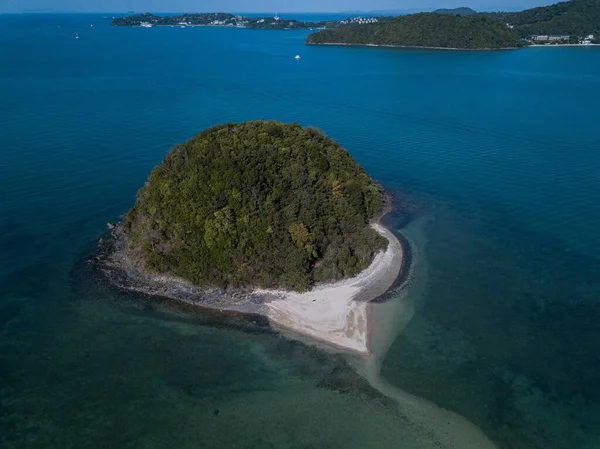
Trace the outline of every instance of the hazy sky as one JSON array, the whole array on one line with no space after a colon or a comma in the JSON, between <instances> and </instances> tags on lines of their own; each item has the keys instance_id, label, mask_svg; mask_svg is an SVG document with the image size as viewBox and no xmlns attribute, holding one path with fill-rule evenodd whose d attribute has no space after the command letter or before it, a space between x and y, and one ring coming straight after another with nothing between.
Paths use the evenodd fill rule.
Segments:
<instances>
[{"instance_id":1,"label":"hazy sky","mask_svg":"<svg viewBox=\"0 0 600 449\"><path fill-rule=\"evenodd\" d=\"M210 11L237 12L334 12L356 10L366 11L373 10L404 10L421 9L425 10L433 8L467 6L477 9L522 9L545 4L556 3L551 0L0 0L0 11L48 10L65 11L108 11L115 12L132 10L140 12L146 11L161 12L195 11L202 12Z\"/></svg>"}]
</instances>

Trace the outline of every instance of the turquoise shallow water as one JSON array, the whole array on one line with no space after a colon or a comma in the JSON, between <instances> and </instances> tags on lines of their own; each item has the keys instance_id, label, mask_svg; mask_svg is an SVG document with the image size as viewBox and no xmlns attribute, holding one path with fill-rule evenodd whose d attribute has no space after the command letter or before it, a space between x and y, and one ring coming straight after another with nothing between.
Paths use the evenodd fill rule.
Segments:
<instances>
[{"instance_id":1,"label":"turquoise shallow water","mask_svg":"<svg viewBox=\"0 0 600 449\"><path fill-rule=\"evenodd\" d=\"M130 207L137 189L171 146L216 123L261 118L315 125L340 142L388 191L408 193L427 218L422 262L427 264L427 287L417 300L416 316L391 347L382 367L384 381L464 415L505 448L597 448L600 444L599 328L600 310L600 209L600 131L600 50L593 48L536 49L502 52L441 52L303 46L304 33L209 28L113 29L100 15L0 15L0 200L0 436L3 447L430 447L389 401L367 387L347 367L345 359L288 342L241 319L236 325L111 292L93 280L84 263L109 220L115 220Z\"/></svg>"}]
</instances>

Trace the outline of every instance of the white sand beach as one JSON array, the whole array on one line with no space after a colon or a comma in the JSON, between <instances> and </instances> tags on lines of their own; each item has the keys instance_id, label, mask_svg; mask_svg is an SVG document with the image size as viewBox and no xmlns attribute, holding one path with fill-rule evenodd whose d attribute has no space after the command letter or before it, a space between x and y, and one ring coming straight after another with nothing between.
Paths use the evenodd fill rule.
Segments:
<instances>
[{"instance_id":1,"label":"white sand beach","mask_svg":"<svg viewBox=\"0 0 600 449\"><path fill-rule=\"evenodd\" d=\"M366 354L370 353L369 342L370 328L371 324L369 302L385 293L397 279L403 264L403 252L401 244L391 231L378 224L372 224L372 227L389 241L388 249L377 254L370 266L356 277L338 282L319 286L308 292L302 293L268 290L260 290L256 292L275 296L268 304L268 317L274 325L313 339L355 352Z\"/></svg>"}]
</instances>

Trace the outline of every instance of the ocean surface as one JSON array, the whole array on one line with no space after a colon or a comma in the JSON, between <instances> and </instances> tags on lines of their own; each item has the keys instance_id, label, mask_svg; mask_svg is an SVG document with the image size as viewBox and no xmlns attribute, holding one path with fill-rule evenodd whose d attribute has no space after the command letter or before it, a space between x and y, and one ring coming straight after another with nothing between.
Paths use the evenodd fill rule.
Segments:
<instances>
[{"instance_id":1,"label":"ocean surface","mask_svg":"<svg viewBox=\"0 0 600 449\"><path fill-rule=\"evenodd\" d=\"M354 368L356 360L284 338L253 318L213 316L113 291L98 278L88 264L108 221L116 221L132 205L137 190L172 146L217 123L267 118L316 126L341 143L367 171L395 196L400 208L410 207L412 222L393 216L389 223L413 245L419 282L405 286L415 314L393 341L381 364L381 382L463 416L503 449L598 449L600 442L600 48L546 48L491 52L459 52L303 46L307 31L270 31L212 28L114 28L100 15L0 15L0 448L447 448L397 408L396 400L370 386Z\"/></svg>"}]
</instances>

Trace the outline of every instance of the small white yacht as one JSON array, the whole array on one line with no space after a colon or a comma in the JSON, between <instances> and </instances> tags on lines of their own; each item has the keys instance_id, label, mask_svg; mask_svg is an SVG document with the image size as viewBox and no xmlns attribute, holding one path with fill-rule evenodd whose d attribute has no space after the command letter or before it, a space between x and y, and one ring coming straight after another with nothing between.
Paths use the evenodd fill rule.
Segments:
<instances>
[{"instance_id":1,"label":"small white yacht","mask_svg":"<svg viewBox=\"0 0 600 449\"><path fill-rule=\"evenodd\" d=\"M296 55L295 58L296 60L300 60L301 59L300 55Z\"/></svg>"}]
</instances>

